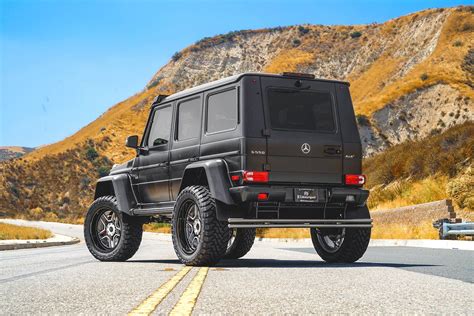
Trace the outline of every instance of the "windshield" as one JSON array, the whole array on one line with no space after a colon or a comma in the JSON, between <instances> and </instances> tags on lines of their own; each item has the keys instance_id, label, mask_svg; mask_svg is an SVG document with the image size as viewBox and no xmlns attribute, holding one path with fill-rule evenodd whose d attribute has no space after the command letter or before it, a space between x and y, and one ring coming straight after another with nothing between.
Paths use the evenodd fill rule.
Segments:
<instances>
[{"instance_id":1,"label":"windshield","mask_svg":"<svg viewBox=\"0 0 474 316\"><path fill-rule=\"evenodd\" d=\"M268 89L268 99L271 125L273 129L298 130L306 131L335 132L335 121L330 93L326 92L307 91L291 89Z\"/></svg>"}]
</instances>

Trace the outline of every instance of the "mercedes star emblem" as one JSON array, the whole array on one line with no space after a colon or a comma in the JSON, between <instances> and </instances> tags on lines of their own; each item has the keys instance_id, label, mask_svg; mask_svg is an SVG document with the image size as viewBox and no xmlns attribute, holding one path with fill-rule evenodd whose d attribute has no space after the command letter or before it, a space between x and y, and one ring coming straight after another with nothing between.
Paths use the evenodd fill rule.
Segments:
<instances>
[{"instance_id":1,"label":"mercedes star emblem","mask_svg":"<svg viewBox=\"0 0 474 316\"><path fill-rule=\"evenodd\" d=\"M305 154L306 154L310 153L311 149L310 145L307 143L303 143L301 147L302 152Z\"/></svg>"}]
</instances>

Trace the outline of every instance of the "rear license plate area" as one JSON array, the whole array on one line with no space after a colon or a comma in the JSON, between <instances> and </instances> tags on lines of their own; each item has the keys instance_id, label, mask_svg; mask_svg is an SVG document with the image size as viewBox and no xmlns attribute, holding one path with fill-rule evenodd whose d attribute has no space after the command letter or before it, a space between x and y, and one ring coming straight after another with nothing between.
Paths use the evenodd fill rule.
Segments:
<instances>
[{"instance_id":1,"label":"rear license plate area","mask_svg":"<svg viewBox=\"0 0 474 316\"><path fill-rule=\"evenodd\" d=\"M315 203L319 201L318 192L318 190L316 189L299 188L295 188L294 190L295 202L300 202Z\"/></svg>"}]
</instances>

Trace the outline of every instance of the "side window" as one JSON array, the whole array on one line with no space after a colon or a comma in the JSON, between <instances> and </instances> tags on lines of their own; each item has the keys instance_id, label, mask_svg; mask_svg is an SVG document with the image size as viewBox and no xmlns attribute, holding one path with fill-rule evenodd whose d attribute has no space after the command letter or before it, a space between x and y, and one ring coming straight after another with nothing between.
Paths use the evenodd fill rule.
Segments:
<instances>
[{"instance_id":1,"label":"side window","mask_svg":"<svg viewBox=\"0 0 474 316\"><path fill-rule=\"evenodd\" d=\"M166 107L155 110L153 117L152 123L147 143L147 147L153 147L166 144L169 142L171 125L172 115L172 109L171 105Z\"/></svg>"},{"instance_id":2,"label":"side window","mask_svg":"<svg viewBox=\"0 0 474 316\"><path fill-rule=\"evenodd\" d=\"M177 140L184 140L196 138L198 137L200 132L201 114L201 98L194 98L196 99L189 100L179 103L178 107L177 122Z\"/></svg>"},{"instance_id":3,"label":"side window","mask_svg":"<svg viewBox=\"0 0 474 316\"><path fill-rule=\"evenodd\" d=\"M235 129L237 125L238 112L237 89L232 89L208 96L207 101L207 119L206 132L211 133Z\"/></svg>"}]
</instances>

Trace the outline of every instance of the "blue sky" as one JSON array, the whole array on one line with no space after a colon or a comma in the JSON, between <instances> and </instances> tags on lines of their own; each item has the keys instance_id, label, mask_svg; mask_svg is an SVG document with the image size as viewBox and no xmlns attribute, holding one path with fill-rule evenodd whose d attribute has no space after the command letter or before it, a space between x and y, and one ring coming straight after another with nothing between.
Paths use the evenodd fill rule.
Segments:
<instances>
[{"instance_id":1,"label":"blue sky","mask_svg":"<svg viewBox=\"0 0 474 316\"><path fill-rule=\"evenodd\" d=\"M426 8L455 6L470 3L465 1L382 0L348 1L337 0L237 1L193 1L189 0L159 1L144 0L126 1L98 0L0 0L0 145L36 146L58 141L72 134L96 118L112 105L141 90L156 71L169 60L173 53L206 36L211 36L235 30L282 26L306 23L319 24L360 24L383 21Z\"/></svg>"}]
</instances>

